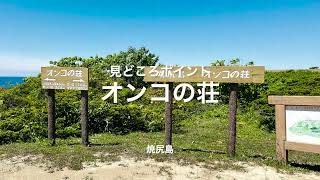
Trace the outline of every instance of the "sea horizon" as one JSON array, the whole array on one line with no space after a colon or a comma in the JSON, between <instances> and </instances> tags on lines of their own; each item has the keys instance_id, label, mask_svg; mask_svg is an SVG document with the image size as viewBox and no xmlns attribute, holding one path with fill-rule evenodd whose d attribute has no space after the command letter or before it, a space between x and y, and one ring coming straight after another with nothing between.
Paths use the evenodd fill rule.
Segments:
<instances>
[{"instance_id":1,"label":"sea horizon","mask_svg":"<svg viewBox=\"0 0 320 180\"><path fill-rule=\"evenodd\" d=\"M15 86L19 84L22 84L24 80L27 77L19 76L0 76L0 88L10 88Z\"/></svg>"}]
</instances>

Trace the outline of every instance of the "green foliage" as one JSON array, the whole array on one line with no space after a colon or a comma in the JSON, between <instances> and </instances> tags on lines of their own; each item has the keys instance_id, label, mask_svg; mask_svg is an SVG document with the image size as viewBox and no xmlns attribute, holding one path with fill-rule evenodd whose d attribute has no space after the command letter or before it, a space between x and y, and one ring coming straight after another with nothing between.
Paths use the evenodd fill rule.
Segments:
<instances>
[{"instance_id":1,"label":"green foliage","mask_svg":"<svg viewBox=\"0 0 320 180\"><path fill-rule=\"evenodd\" d=\"M251 92L259 92L256 98L250 100L250 102L244 102L249 100L242 99L242 102L249 104L262 114L265 118L260 121L260 126L265 129L270 131L274 130L275 126L274 111L274 106L268 104L268 96L273 95L310 96L320 96L320 89L316 87L320 87L320 71L300 70L290 70L286 71L266 71L265 83L260 85L250 85L253 90Z\"/></svg>"},{"instance_id":2,"label":"green foliage","mask_svg":"<svg viewBox=\"0 0 320 180\"><path fill-rule=\"evenodd\" d=\"M285 71L267 71L265 77L265 84L238 84L238 96L240 107L241 109L258 111L264 118L259 119L259 123L260 127L268 131L273 131L275 128L275 123L274 108L272 105L268 105L268 96L273 95L288 95L295 96L293 95L310 96L315 96L320 95L320 90L314 87L320 87L320 71L314 70L289 70ZM228 103L229 97L229 91L230 85L224 83L219 86L220 97L223 103ZM232 59L227 65L225 60L217 60L210 64L213 66L228 65L232 66L239 65L240 60L238 58ZM254 61L250 61L249 63L245 64L245 66L249 66L254 65ZM316 68L309 68L312 69L318 69Z\"/></svg>"},{"instance_id":3,"label":"green foliage","mask_svg":"<svg viewBox=\"0 0 320 180\"><path fill-rule=\"evenodd\" d=\"M107 133L91 135L89 140L93 145L89 148L81 145L81 138L74 138L60 139L55 146L51 146L51 142L47 140L38 140L33 143L14 143L0 146L0 157L4 158L17 157L23 156L27 154L37 158L36 160L29 159L31 162L36 161L44 164L49 161L52 168L62 169L66 167L69 169L78 170L83 168L83 164L87 163L120 161L122 157L129 157L137 160L154 159L159 162L168 161L187 165L200 163L206 165L210 165L209 168L214 166L214 170L224 170L228 169L245 170L242 163L238 163L239 161L274 167L280 172L284 171L288 173L306 172L310 171L315 172L319 171L318 164L320 159L320 155L315 153L308 153L296 151L290 152L290 165L279 164L276 158L275 145L275 133L269 133L258 128L257 121L263 117L256 111L239 111L237 121L237 155L234 159L229 157L226 152L226 146L228 142L228 105L214 105L210 104L194 107L195 102L189 103L181 103L181 105L191 106L194 108L180 107L180 103L175 103L176 108L182 108L188 112L195 112L184 120L179 122L182 130L178 133L173 135L174 149L174 155L162 154L145 154L147 145L153 145L162 144L164 136L163 132L134 132L123 135L118 135ZM0 131L0 137L8 136Z\"/></svg>"},{"instance_id":4,"label":"green foliage","mask_svg":"<svg viewBox=\"0 0 320 180\"><path fill-rule=\"evenodd\" d=\"M123 69L125 65L146 66L155 65L159 58L144 48L136 49L131 47L126 51L104 57L94 57L86 58L74 57L64 58L58 61L51 62L52 65L63 66L81 66L90 68L89 111L89 129L91 134L98 133L104 133L125 134L134 131L154 132L163 130L164 126L164 111L165 103L161 102L150 102L151 97L162 96L163 92L158 90L152 90L148 88L143 97L134 102L128 103L126 99L135 95L143 86L147 87L150 85L143 81L142 77L134 77L129 79L124 77L116 78L110 77L110 75L106 70L110 69L111 65L120 65ZM46 91L41 89L41 83L40 76L26 78L22 84L9 89L0 89L0 144L17 141L34 141L47 137L47 108ZM268 105L267 98L270 95L320 95L320 90L314 87L319 87L320 83L320 72L316 70L302 70L298 71L286 71L266 72L266 84L243 84L239 85L239 98L240 110L251 112L256 112L260 114L259 119L254 119L260 127L270 131L274 130L274 111L273 107ZM76 137L80 137L80 92L76 91L56 90L56 133L59 138ZM175 134L181 132L181 125L193 115L204 116L213 113L207 108L211 105L202 105L197 99L187 103L174 101L174 109L173 113L174 125L173 124ZM113 104L112 97L105 101L100 99L107 94L102 90L102 86L111 84L116 80L120 85L125 86L129 83L137 88L135 92L125 89L118 91L118 104ZM220 98L225 105L228 102L229 88L228 84L221 84L219 90L221 94ZM225 65L225 60L219 60L211 65ZM239 59L233 59L231 65L239 65ZM252 61L249 65L253 65Z\"/></svg>"},{"instance_id":5,"label":"green foliage","mask_svg":"<svg viewBox=\"0 0 320 180\"><path fill-rule=\"evenodd\" d=\"M125 65L144 66L156 65L158 57L151 53L147 49L143 48L138 49L130 48L126 51L121 51L120 53L109 55L105 57L92 57L88 58L72 57L64 58L58 61L51 61L50 63L55 66L88 67L90 71L89 110L89 125L90 133L101 133L106 132L118 134L123 134L135 131L159 131L163 129L164 125L164 103L153 103L149 100L154 93L164 94L162 92L153 92L148 89L142 98L129 104L126 99L135 95L144 86L148 87L150 85L143 81L143 77L139 77L135 76L129 79L125 77L115 78L111 77L107 70L113 65L118 65L125 69ZM15 87L0 91L0 125L1 143L6 143L16 141L34 141L38 139L45 138L47 133L47 108L46 91L41 89L41 83L40 76L25 79L24 83ZM80 92L76 91L56 90L56 133L58 138L76 137L80 137ZM113 104L112 97L105 101L101 99L107 92L102 90L102 86L107 85L111 85L116 80L120 85L125 86L129 83L136 87L137 91L133 92L127 89L118 91L118 104ZM179 122L188 116L182 109L176 111L175 120L177 127ZM187 106L179 105L184 107L183 110L186 110ZM138 69L133 69L134 74Z\"/></svg>"}]
</instances>

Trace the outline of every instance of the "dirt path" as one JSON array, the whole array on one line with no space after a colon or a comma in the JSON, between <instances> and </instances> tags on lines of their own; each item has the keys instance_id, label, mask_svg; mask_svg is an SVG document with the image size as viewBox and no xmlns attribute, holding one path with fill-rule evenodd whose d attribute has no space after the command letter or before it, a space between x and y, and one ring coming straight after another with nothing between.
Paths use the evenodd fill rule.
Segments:
<instances>
[{"instance_id":1,"label":"dirt path","mask_svg":"<svg viewBox=\"0 0 320 180\"><path fill-rule=\"evenodd\" d=\"M303 174L299 173L295 174L286 174L277 172L275 168L258 166L241 163L241 165L245 167L245 171L223 170L224 171L214 170L211 168L206 168L200 165L195 165L181 166L176 163L164 162L156 162L153 160L135 161L132 159L122 158L121 161L109 163L96 163L86 164L84 169L77 171L66 169L53 171L44 166L39 164L33 165L24 162L24 158L18 157L8 159L0 160L0 180L17 179L44 180L69 179L76 180L81 179L90 180L111 179L109 180L144 179L180 179L224 179L228 179L259 180L259 179L263 180L268 179L272 180L281 179L290 179L294 180L298 179L313 180L320 179L320 175L312 173L310 174Z\"/></svg>"}]
</instances>

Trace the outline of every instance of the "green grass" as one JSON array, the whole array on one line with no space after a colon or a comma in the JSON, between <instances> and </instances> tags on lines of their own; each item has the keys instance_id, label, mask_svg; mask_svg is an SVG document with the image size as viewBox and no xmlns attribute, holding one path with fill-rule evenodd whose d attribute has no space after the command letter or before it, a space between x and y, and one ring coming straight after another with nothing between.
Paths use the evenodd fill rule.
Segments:
<instances>
[{"instance_id":1,"label":"green grass","mask_svg":"<svg viewBox=\"0 0 320 180\"><path fill-rule=\"evenodd\" d=\"M80 146L80 138L58 139L56 146L51 146L47 140L42 140L32 143L14 143L0 146L0 158L7 158L15 156L37 155L40 161L54 167L59 168L67 167L73 169L82 169L82 162L94 161L98 160L106 162L119 160L120 156L132 157L138 160L148 158L153 158L158 161L176 161L182 164L191 164L200 162L204 162L208 168L219 169L224 169L229 168L239 170L243 168L239 165L234 165L235 161L253 162L260 165L266 165L274 167L280 171L284 170L288 172L297 172L320 171L320 155L317 154L289 151L289 165L282 165L277 162L275 154L275 133L269 133L260 129L257 122L261 116L255 111L238 112L236 158L229 158L226 153L228 134L227 106L221 105L216 105L212 106L208 106L208 110L201 114L195 115L181 122L179 131L173 135L173 141L174 151L173 155L165 154L146 154L146 149L147 145L159 145L164 143L164 132L136 132L124 135L104 134L90 135L91 147L86 147Z\"/></svg>"}]
</instances>

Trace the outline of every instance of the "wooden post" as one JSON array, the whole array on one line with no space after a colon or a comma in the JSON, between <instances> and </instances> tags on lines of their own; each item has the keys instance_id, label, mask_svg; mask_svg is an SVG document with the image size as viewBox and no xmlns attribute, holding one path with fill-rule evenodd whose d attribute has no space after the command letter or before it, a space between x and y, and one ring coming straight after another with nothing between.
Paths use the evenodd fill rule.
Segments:
<instances>
[{"instance_id":1,"label":"wooden post","mask_svg":"<svg viewBox=\"0 0 320 180\"><path fill-rule=\"evenodd\" d=\"M228 153L230 157L234 157L235 156L236 148L236 123L237 105L237 92L238 84L233 83L231 85L230 83L230 88L229 107L229 138L228 149Z\"/></svg>"},{"instance_id":2,"label":"wooden post","mask_svg":"<svg viewBox=\"0 0 320 180\"><path fill-rule=\"evenodd\" d=\"M88 128L88 91L86 90L82 90L81 93L81 131L82 143L84 146L88 146L89 145Z\"/></svg>"},{"instance_id":3,"label":"wooden post","mask_svg":"<svg viewBox=\"0 0 320 180\"><path fill-rule=\"evenodd\" d=\"M48 138L51 142L53 146L55 143L55 137L56 139L55 130L55 90L53 89L48 89L47 93L48 101Z\"/></svg>"},{"instance_id":4,"label":"wooden post","mask_svg":"<svg viewBox=\"0 0 320 180\"><path fill-rule=\"evenodd\" d=\"M169 84L169 100L166 104L166 108L165 111L166 115L165 132L165 145L172 145L172 121L173 113L172 115L173 103L173 84L171 81Z\"/></svg>"},{"instance_id":5,"label":"wooden post","mask_svg":"<svg viewBox=\"0 0 320 180\"><path fill-rule=\"evenodd\" d=\"M288 149L287 151L285 147L286 135L286 125L285 118L286 120L285 113L285 105L276 105L275 107L276 125L276 149L277 157L278 161L282 163L287 164L288 160Z\"/></svg>"}]
</instances>

